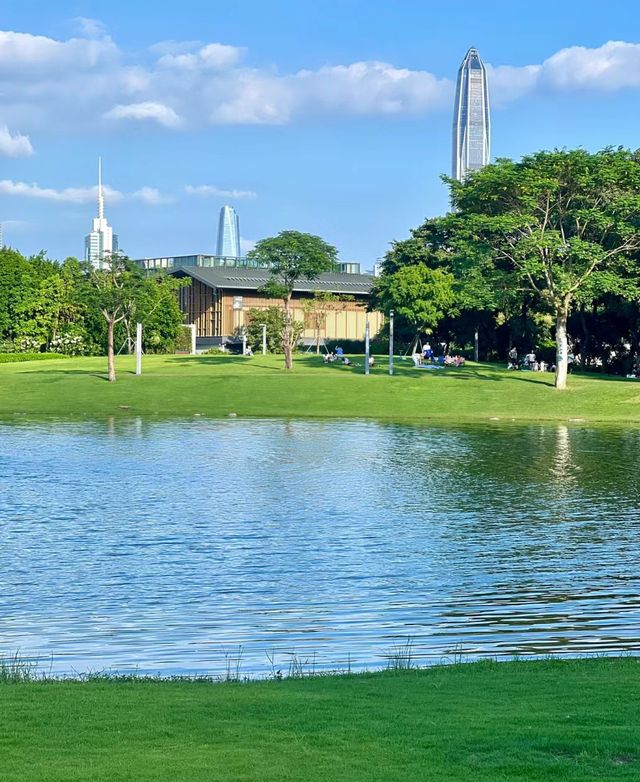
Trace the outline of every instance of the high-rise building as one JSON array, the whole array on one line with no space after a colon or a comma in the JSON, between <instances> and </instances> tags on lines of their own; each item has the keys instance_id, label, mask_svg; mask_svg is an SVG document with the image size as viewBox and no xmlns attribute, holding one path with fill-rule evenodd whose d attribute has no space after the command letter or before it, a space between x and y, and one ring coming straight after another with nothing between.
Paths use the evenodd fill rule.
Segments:
<instances>
[{"instance_id":1,"label":"high-rise building","mask_svg":"<svg viewBox=\"0 0 640 782\"><path fill-rule=\"evenodd\" d=\"M97 217L93 219L91 232L85 238L85 259L95 268L101 269L109 266L111 254L118 252L118 238L104 216L104 201L102 183L102 167L101 158L99 158L98 165L98 210Z\"/></svg>"},{"instance_id":2,"label":"high-rise building","mask_svg":"<svg viewBox=\"0 0 640 782\"><path fill-rule=\"evenodd\" d=\"M220 256L236 258L240 258L240 241L239 218L234 208L230 206L223 206L220 212L216 255Z\"/></svg>"},{"instance_id":3,"label":"high-rise building","mask_svg":"<svg viewBox=\"0 0 640 782\"><path fill-rule=\"evenodd\" d=\"M473 47L468 50L458 72L453 125L452 178L462 181L468 172L479 170L490 161L490 120L489 97L486 70L477 50Z\"/></svg>"}]
</instances>

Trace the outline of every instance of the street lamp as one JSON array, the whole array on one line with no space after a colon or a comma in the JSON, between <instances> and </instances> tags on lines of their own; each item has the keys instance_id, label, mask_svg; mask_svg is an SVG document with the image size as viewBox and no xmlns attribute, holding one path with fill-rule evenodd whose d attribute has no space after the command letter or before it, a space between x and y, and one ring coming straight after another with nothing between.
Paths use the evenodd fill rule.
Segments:
<instances>
[{"instance_id":1,"label":"street lamp","mask_svg":"<svg viewBox=\"0 0 640 782\"><path fill-rule=\"evenodd\" d=\"M389 314L389 374L391 377L394 373L394 310L392 309Z\"/></svg>"}]
</instances>

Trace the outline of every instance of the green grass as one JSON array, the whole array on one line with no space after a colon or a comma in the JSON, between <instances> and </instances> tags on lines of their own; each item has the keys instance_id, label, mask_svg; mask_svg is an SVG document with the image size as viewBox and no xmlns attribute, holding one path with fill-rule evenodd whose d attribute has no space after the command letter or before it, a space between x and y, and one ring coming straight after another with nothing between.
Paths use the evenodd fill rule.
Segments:
<instances>
[{"instance_id":1,"label":"green grass","mask_svg":"<svg viewBox=\"0 0 640 782\"><path fill-rule=\"evenodd\" d=\"M269 417L360 417L421 422L444 421L486 421L492 418L521 421L585 419L590 422L640 422L640 382L595 375L571 375L567 392L556 392L552 386L553 376L549 373L509 372L502 367L482 364L438 371L414 370L410 361L396 360L396 376L388 377L384 358L380 358L369 377L364 376L362 366L324 365L316 355L297 355L293 373L283 371L281 356L252 357L212 356L149 356L144 358L144 375L135 377L133 357L118 357L118 382L110 385L105 379L106 360L99 357L62 359L0 366L0 415L61 416L192 416L197 414L222 417L235 412L238 416Z\"/></svg>"},{"instance_id":2,"label":"green grass","mask_svg":"<svg viewBox=\"0 0 640 782\"><path fill-rule=\"evenodd\" d=\"M211 684L203 682L108 681L35 683L0 685L0 776L4 782L138 781L159 782L299 781L304 782L407 782L499 782L640 780L640 662L629 659L468 664L425 670L237 684Z\"/></svg>"}]
</instances>

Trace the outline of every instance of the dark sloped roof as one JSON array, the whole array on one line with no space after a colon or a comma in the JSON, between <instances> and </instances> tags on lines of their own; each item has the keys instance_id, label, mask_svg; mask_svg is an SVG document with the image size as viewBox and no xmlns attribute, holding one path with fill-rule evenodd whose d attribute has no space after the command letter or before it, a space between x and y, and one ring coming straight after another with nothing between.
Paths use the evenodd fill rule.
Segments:
<instances>
[{"instance_id":1,"label":"dark sloped roof","mask_svg":"<svg viewBox=\"0 0 640 782\"><path fill-rule=\"evenodd\" d=\"M263 286L271 277L270 271L266 269L251 268L181 267L171 273L178 275L188 275L214 288L254 290ZM294 291L300 292L327 291L334 293L369 295L374 280L373 276L368 275L333 272L327 274L323 274L314 280L299 280L294 287Z\"/></svg>"}]
</instances>

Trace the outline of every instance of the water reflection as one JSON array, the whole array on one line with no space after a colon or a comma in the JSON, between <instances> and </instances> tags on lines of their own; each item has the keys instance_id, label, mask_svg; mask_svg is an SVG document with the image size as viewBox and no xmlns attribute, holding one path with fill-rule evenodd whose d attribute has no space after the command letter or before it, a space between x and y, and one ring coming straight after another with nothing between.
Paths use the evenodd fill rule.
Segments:
<instances>
[{"instance_id":1,"label":"water reflection","mask_svg":"<svg viewBox=\"0 0 640 782\"><path fill-rule=\"evenodd\" d=\"M176 673L188 671L222 672L242 646L242 672L262 674L286 665L291 653L325 667L381 665L391 648L411 636L415 655L425 662L453 655L495 655L635 651L640 645L640 576L636 569L640 500L640 437L637 430L599 430L562 426L435 428L339 422L193 421L154 423L113 418L103 423L0 426L0 651L16 650L52 659L55 672L110 668Z\"/></svg>"}]
</instances>

